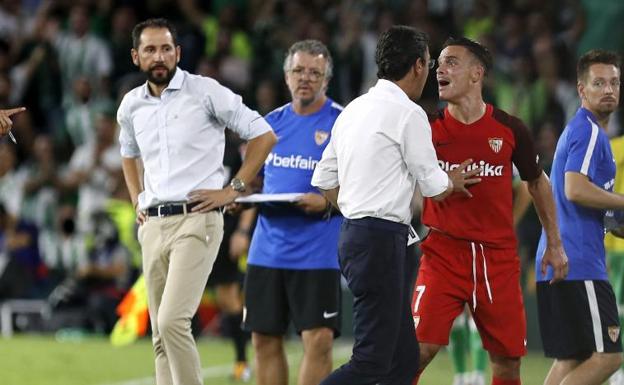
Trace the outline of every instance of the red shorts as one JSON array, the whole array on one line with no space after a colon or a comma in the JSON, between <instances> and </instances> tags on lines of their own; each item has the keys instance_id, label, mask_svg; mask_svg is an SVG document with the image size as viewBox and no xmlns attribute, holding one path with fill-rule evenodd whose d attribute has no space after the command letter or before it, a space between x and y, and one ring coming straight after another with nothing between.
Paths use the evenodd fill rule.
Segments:
<instances>
[{"instance_id":1,"label":"red shorts","mask_svg":"<svg viewBox=\"0 0 624 385\"><path fill-rule=\"evenodd\" d=\"M519 357L526 354L526 319L520 284L520 263L516 251L512 249L496 249L485 247L480 244L450 238L433 230L422 246L423 254L413 295L412 308L418 341L438 345L447 345L449 341L449 334L454 320L463 310L467 302L482 339L485 350L504 357Z\"/></svg>"}]
</instances>

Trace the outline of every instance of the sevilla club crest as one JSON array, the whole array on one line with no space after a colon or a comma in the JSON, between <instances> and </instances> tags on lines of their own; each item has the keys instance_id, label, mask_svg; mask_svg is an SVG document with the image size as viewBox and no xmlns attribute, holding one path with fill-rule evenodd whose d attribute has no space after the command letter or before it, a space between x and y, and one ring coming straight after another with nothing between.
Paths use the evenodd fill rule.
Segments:
<instances>
[{"instance_id":1,"label":"sevilla club crest","mask_svg":"<svg viewBox=\"0 0 624 385\"><path fill-rule=\"evenodd\" d=\"M315 143L320 146L321 145L327 140L329 136L329 132L320 130L316 130L314 135Z\"/></svg>"},{"instance_id":2,"label":"sevilla club crest","mask_svg":"<svg viewBox=\"0 0 624 385\"><path fill-rule=\"evenodd\" d=\"M495 153L499 153L502 148L503 143L503 139L501 138L488 138L488 142L490 147Z\"/></svg>"},{"instance_id":3,"label":"sevilla club crest","mask_svg":"<svg viewBox=\"0 0 624 385\"><path fill-rule=\"evenodd\" d=\"M614 344L617 340L620 332L620 327L616 326L609 326L608 329L608 334L610 338Z\"/></svg>"}]
</instances>

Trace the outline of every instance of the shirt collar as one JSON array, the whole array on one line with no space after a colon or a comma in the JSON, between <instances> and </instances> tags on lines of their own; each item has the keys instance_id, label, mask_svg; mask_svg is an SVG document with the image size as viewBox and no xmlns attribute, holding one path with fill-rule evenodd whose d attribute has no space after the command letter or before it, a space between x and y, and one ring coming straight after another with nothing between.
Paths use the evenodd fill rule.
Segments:
<instances>
[{"instance_id":1,"label":"shirt collar","mask_svg":"<svg viewBox=\"0 0 624 385\"><path fill-rule=\"evenodd\" d=\"M383 79L379 79L376 84L373 88L375 90L386 91L391 93L397 97L409 101L411 101L405 92L395 83L389 80Z\"/></svg>"},{"instance_id":2,"label":"shirt collar","mask_svg":"<svg viewBox=\"0 0 624 385\"><path fill-rule=\"evenodd\" d=\"M582 107L579 107L579 112L583 113L583 114L593 122L598 125L598 122L596 118L592 112L584 107L580 106Z\"/></svg>"},{"instance_id":3,"label":"shirt collar","mask_svg":"<svg viewBox=\"0 0 624 385\"><path fill-rule=\"evenodd\" d=\"M176 66L176 70L174 76L169 83L165 90L177 90L181 89L185 76L184 72L180 68ZM147 80L143 85L142 92L143 98L147 98L151 96Z\"/></svg>"}]
</instances>

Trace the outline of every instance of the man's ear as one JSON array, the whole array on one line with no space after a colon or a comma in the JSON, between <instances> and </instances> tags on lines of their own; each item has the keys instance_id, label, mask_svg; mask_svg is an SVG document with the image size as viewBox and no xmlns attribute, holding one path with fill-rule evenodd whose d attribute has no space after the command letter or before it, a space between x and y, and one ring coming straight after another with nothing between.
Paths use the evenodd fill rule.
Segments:
<instances>
[{"instance_id":1,"label":"man's ear","mask_svg":"<svg viewBox=\"0 0 624 385\"><path fill-rule=\"evenodd\" d=\"M132 61L134 64L134 65L138 67L139 65L138 51L136 49L132 48L131 51L131 55Z\"/></svg>"},{"instance_id":2,"label":"man's ear","mask_svg":"<svg viewBox=\"0 0 624 385\"><path fill-rule=\"evenodd\" d=\"M483 66L479 65L478 64L471 72L471 82L473 83L477 83L484 78L485 74L485 70Z\"/></svg>"},{"instance_id":3,"label":"man's ear","mask_svg":"<svg viewBox=\"0 0 624 385\"><path fill-rule=\"evenodd\" d=\"M419 77L422 72L423 71L425 66L425 62L424 59L420 58L418 58L414 64L412 68L416 77Z\"/></svg>"},{"instance_id":4,"label":"man's ear","mask_svg":"<svg viewBox=\"0 0 624 385\"><path fill-rule=\"evenodd\" d=\"M577 83L577 90L579 97L583 100L585 99L585 95L584 91L585 87L584 83L580 80Z\"/></svg>"}]
</instances>

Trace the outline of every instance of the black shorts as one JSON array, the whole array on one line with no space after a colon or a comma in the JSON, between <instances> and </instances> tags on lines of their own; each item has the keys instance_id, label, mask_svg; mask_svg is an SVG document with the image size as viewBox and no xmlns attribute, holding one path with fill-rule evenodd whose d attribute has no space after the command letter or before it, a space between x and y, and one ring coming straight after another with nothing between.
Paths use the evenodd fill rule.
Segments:
<instances>
[{"instance_id":1,"label":"black shorts","mask_svg":"<svg viewBox=\"0 0 624 385\"><path fill-rule=\"evenodd\" d=\"M242 280L242 273L238 266L238 261L230 259L229 250L225 253L219 252L214 264L208 280L208 286L212 287L214 286L239 282Z\"/></svg>"},{"instance_id":2,"label":"black shorts","mask_svg":"<svg viewBox=\"0 0 624 385\"><path fill-rule=\"evenodd\" d=\"M298 334L305 330L326 327L334 330L334 336L339 337L342 316L341 307L340 272L334 269L302 270L268 268L254 265L248 265L244 286L245 302L243 325L244 330L270 335L284 335L291 319Z\"/></svg>"},{"instance_id":3,"label":"black shorts","mask_svg":"<svg viewBox=\"0 0 624 385\"><path fill-rule=\"evenodd\" d=\"M218 254L208 279L208 286L212 287L225 284L240 282L242 278L242 274L239 268L237 260L231 260L229 247L230 237L233 235L237 225L238 219L229 215L224 215L224 236L219 249Z\"/></svg>"},{"instance_id":4,"label":"black shorts","mask_svg":"<svg viewBox=\"0 0 624 385\"><path fill-rule=\"evenodd\" d=\"M547 282L537 282L538 313L541 335L545 356L558 359L570 359L583 360L588 358L593 352L608 353L622 352L619 317L615 297L609 281L597 280L572 280L561 282L551 285Z\"/></svg>"}]
</instances>

